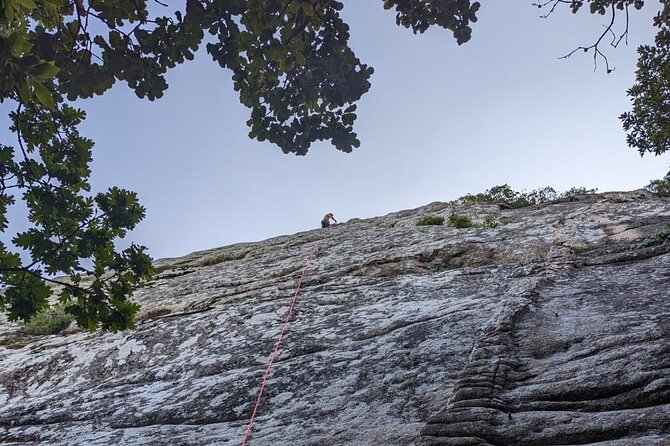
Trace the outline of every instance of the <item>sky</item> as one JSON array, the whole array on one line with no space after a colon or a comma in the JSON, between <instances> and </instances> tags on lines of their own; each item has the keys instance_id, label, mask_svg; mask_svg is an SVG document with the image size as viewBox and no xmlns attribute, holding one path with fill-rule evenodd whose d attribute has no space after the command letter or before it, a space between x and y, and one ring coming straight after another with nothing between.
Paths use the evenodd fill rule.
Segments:
<instances>
[{"instance_id":1,"label":"sky","mask_svg":"<svg viewBox=\"0 0 670 446\"><path fill-rule=\"evenodd\" d=\"M618 116L630 108L626 90L633 85L637 45L653 42L655 31L650 22L657 9L656 0L631 15L628 45L605 49L614 71L606 75L602 61L595 72L592 55L578 52L568 59L559 58L579 46L594 43L608 19L583 12L574 16L564 7L545 20L530 1L484 2L470 42L458 47L450 31L431 29L422 36L396 26L394 13L383 9L381 0L345 0L342 15L351 28L350 44L362 62L375 67L371 90L359 101L355 128L362 145L351 154L341 153L327 142L314 144L306 156L284 155L277 146L248 139L247 112L232 89L231 72L220 69L202 49L194 60L172 70L167 77L170 86L162 100L151 102L139 99L121 82L105 95L76 103L89 114L80 132L95 141L91 190L99 192L115 185L136 191L148 214L122 245L132 242L147 246L154 258L175 257L195 251L317 228L324 213L333 212L337 221L374 216L479 192L505 182L518 190L549 186L561 191L578 185L603 191L637 189L666 174L670 164L670 155L640 157L636 150L627 147ZM11 137L2 124L0 138L11 141ZM12 229L22 225L15 217Z\"/></svg>"}]
</instances>

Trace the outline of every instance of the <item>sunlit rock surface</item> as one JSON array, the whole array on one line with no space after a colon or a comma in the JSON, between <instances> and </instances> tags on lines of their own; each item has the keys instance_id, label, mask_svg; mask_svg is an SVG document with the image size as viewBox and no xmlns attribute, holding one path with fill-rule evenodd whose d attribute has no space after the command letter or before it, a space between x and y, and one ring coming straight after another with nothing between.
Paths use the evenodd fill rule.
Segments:
<instances>
[{"instance_id":1,"label":"sunlit rock surface","mask_svg":"<svg viewBox=\"0 0 670 446\"><path fill-rule=\"evenodd\" d=\"M161 274L135 293L143 307L137 331L112 334L78 332L38 338L21 335L17 326L0 320L0 445L240 445L260 382L302 268L308 265L298 307L270 377L249 445L670 445L670 244L643 248L643 241L660 232L670 217L670 201L637 191L583 196L570 200L515 210L494 206L454 206L438 202L421 208L254 243L236 245L156 262ZM478 224L489 214L505 224L492 229L438 226L416 227L415 222L425 214L448 216L453 212L468 215ZM316 260L306 262L316 249Z\"/></svg>"}]
</instances>

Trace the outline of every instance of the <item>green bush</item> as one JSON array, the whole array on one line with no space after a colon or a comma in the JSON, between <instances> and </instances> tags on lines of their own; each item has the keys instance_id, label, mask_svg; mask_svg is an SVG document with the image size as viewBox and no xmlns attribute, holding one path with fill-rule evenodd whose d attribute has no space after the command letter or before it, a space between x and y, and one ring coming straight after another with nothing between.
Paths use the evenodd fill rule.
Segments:
<instances>
[{"instance_id":1,"label":"green bush","mask_svg":"<svg viewBox=\"0 0 670 446\"><path fill-rule=\"evenodd\" d=\"M74 317L70 314L66 313L63 306L55 306L41 311L36 314L27 322L21 328L22 333L30 335L47 335L56 334L64 330L74 321Z\"/></svg>"},{"instance_id":2,"label":"green bush","mask_svg":"<svg viewBox=\"0 0 670 446\"><path fill-rule=\"evenodd\" d=\"M593 194L597 192L598 190L597 188L593 189L588 189L584 187L573 187L567 191L565 191L559 195L559 198L564 198L577 195Z\"/></svg>"},{"instance_id":3,"label":"green bush","mask_svg":"<svg viewBox=\"0 0 670 446\"><path fill-rule=\"evenodd\" d=\"M670 223L668 223L665 230L660 233L656 236L656 240L659 244L670 243Z\"/></svg>"},{"instance_id":4,"label":"green bush","mask_svg":"<svg viewBox=\"0 0 670 446\"><path fill-rule=\"evenodd\" d=\"M433 272L438 272L448 270L452 270L458 268L457 264L451 261L445 261L438 259L432 261L429 265L429 269Z\"/></svg>"},{"instance_id":5,"label":"green bush","mask_svg":"<svg viewBox=\"0 0 670 446\"><path fill-rule=\"evenodd\" d=\"M663 179L655 180L651 181L647 188L648 189L656 194L660 197L670 197L670 170Z\"/></svg>"},{"instance_id":6,"label":"green bush","mask_svg":"<svg viewBox=\"0 0 670 446\"><path fill-rule=\"evenodd\" d=\"M483 227L487 229L491 229L500 226L500 222L496 220L494 216L492 215L486 215L483 221Z\"/></svg>"},{"instance_id":7,"label":"green bush","mask_svg":"<svg viewBox=\"0 0 670 446\"><path fill-rule=\"evenodd\" d=\"M587 189L583 187L574 187L567 191L559 193L551 187L540 188L527 192L520 192L513 190L508 184L495 186L483 193L473 195L468 194L456 200L456 203L463 204L494 204L503 205L512 208L520 208L576 195L594 193L598 190L596 189Z\"/></svg>"},{"instance_id":8,"label":"green bush","mask_svg":"<svg viewBox=\"0 0 670 446\"><path fill-rule=\"evenodd\" d=\"M454 213L449 216L448 225L455 228L468 228L474 226L472 220L467 216Z\"/></svg>"},{"instance_id":9,"label":"green bush","mask_svg":"<svg viewBox=\"0 0 670 446\"><path fill-rule=\"evenodd\" d=\"M416 222L416 226L442 225L443 225L445 220L444 218L440 216L435 216L429 215L423 217Z\"/></svg>"},{"instance_id":10,"label":"green bush","mask_svg":"<svg viewBox=\"0 0 670 446\"><path fill-rule=\"evenodd\" d=\"M670 223L668 223L665 229L658 234L652 237L645 239L640 245L640 247L647 247L661 245L665 243L670 243Z\"/></svg>"}]
</instances>

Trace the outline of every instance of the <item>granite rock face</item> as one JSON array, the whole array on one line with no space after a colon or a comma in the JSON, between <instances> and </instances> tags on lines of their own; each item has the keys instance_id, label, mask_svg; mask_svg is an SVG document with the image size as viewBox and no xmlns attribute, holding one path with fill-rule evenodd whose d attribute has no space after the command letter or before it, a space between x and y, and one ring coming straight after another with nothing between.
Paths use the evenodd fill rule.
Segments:
<instances>
[{"instance_id":1,"label":"granite rock face","mask_svg":"<svg viewBox=\"0 0 670 446\"><path fill-rule=\"evenodd\" d=\"M457 206L443 203L260 242L230 246L157 262L160 274L135 293L143 307L137 331L112 334L79 332L45 337L23 336L16 325L0 320L0 445L240 445L262 377L302 269L307 267L295 314L273 368L249 445L670 445L670 244L645 247L644 240L662 231L670 216L670 202L643 191L578 196L571 200L513 210L493 205ZM454 212L469 216L478 224L487 216L504 224L494 228L415 227L415 222L426 214L448 216Z\"/></svg>"}]
</instances>

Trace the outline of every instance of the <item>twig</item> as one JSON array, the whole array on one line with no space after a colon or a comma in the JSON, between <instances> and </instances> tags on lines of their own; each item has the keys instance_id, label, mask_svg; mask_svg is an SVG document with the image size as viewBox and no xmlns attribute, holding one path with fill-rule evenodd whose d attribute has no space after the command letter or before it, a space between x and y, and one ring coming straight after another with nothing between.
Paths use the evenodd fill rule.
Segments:
<instances>
[{"instance_id":1,"label":"twig","mask_svg":"<svg viewBox=\"0 0 670 446\"><path fill-rule=\"evenodd\" d=\"M29 274L35 277L50 283L61 285L69 288L76 289L81 291L86 292L87 290L76 285L71 284L54 279L49 278L43 276L37 272L31 270L27 268L23 267L24 268L0 268L0 271L7 272L23 272L22 283L25 283L25 275Z\"/></svg>"},{"instance_id":2,"label":"twig","mask_svg":"<svg viewBox=\"0 0 670 446\"><path fill-rule=\"evenodd\" d=\"M567 4L571 3L570 0L549 0L543 3L532 3L532 6L536 6L540 9L544 8L547 5L553 2L554 3L548 13L544 15L539 16L545 19L549 17L555 10L558 5L562 3Z\"/></svg>"},{"instance_id":3,"label":"twig","mask_svg":"<svg viewBox=\"0 0 670 446\"><path fill-rule=\"evenodd\" d=\"M628 41L629 21L629 6L630 5L626 4L625 9L626 16L625 29L623 33L620 36L616 42L611 45L616 48L624 37L625 39L625 45L628 45Z\"/></svg>"},{"instance_id":4,"label":"twig","mask_svg":"<svg viewBox=\"0 0 670 446\"><path fill-rule=\"evenodd\" d=\"M576 52L580 50L587 52L592 49L595 51L593 56L594 62L594 71L598 70L597 69L597 61L598 55L604 60L606 68L607 74L614 70L610 68L608 60L604 53L600 52L599 46L604 37L610 32L612 32L612 27L615 21L616 13L614 4L611 5L612 14L610 22L595 43L587 47L581 46L576 48L569 53L559 58L560 59L566 59Z\"/></svg>"}]
</instances>

